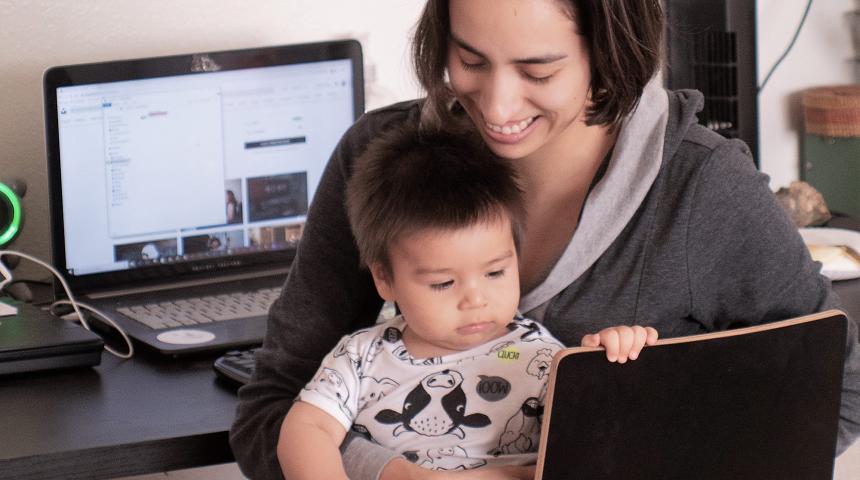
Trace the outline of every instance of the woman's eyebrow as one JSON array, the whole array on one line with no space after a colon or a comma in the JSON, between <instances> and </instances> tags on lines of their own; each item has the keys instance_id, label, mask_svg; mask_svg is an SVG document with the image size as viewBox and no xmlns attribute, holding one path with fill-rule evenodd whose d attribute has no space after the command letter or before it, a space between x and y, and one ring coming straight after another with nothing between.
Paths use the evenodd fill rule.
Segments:
<instances>
[{"instance_id":1,"label":"woman's eyebrow","mask_svg":"<svg viewBox=\"0 0 860 480\"><path fill-rule=\"evenodd\" d=\"M557 54L548 54L540 56L512 60L512 63L517 64L526 64L531 65L538 64L538 65L554 63L567 57L567 54L559 53ZM458 37L454 33L450 33L451 42L454 42L459 47L473 54L487 59L486 55L479 50Z\"/></svg>"}]
</instances>

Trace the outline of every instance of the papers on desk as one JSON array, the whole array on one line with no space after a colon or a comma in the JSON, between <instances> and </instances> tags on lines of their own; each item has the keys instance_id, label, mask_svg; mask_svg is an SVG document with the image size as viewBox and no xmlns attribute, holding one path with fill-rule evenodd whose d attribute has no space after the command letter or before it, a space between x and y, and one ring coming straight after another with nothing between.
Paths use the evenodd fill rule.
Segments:
<instances>
[{"instance_id":1,"label":"papers on desk","mask_svg":"<svg viewBox=\"0 0 860 480\"><path fill-rule=\"evenodd\" d=\"M822 274L834 280L843 280L860 278L860 237L860 233L852 230L833 228L803 228L799 230L805 243L809 249L813 259L822 263Z\"/></svg>"}]
</instances>

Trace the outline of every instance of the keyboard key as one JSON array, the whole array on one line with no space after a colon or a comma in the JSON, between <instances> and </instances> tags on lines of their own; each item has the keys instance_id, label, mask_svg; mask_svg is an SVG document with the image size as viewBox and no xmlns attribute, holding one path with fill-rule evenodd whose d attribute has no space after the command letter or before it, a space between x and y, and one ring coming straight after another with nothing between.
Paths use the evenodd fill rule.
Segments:
<instances>
[{"instance_id":1,"label":"keyboard key","mask_svg":"<svg viewBox=\"0 0 860 480\"><path fill-rule=\"evenodd\" d=\"M117 308L118 312L143 324L153 329L159 329L227 321L249 318L267 314L269 307L280 293L280 288L267 288L254 291L196 297L156 303L149 303ZM249 359L253 363L253 353Z\"/></svg>"}]
</instances>

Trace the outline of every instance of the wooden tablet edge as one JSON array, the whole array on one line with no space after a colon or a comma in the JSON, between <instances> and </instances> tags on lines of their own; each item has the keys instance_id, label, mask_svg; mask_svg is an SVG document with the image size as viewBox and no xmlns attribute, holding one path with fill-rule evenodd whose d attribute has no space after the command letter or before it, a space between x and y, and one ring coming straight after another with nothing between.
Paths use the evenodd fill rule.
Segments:
<instances>
[{"instance_id":1,"label":"wooden tablet edge","mask_svg":"<svg viewBox=\"0 0 860 480\"><path fill-rule=\"evenodd\" d=\"M831 309L825 311L803 316L753 326L694 335L661 339L654 345L644 348L652 348L660 346L729 337L759 332L840 316L847 318L847 313L837 309ZM586 352L603 351L603 347L568 347L556 353L553 359L548 380L548 388L544 403L544 409L535 476L535 480L542 480L545 460L549 426L552 409L552 402L555 390L555 380L559 363L566 356Z\"/></svg>"}]
</instances>

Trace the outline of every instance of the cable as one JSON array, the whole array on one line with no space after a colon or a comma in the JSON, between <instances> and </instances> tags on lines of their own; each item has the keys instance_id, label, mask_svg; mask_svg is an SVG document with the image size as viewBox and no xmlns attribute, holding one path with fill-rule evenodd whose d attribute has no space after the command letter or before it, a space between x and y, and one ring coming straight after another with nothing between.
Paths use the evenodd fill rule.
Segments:
<instances>
[{"instance_id":1,"label":"cable","mask_svg":"<svg viewBox=\"0 0 860 480\"><path fill-rule=\"evenodd\" d=\"M771 68L761 84L758 88L758 94L762 91L769 80L777 68L787 56L792 49L795 43L806 20L812 4L812 0L808 0L802 17L796 29L791 41L783 53Z\"/></svg>"},{"instance_id":2,"label":"cable","mask_svg":"<svg viewBox=\"0 0 860 480\"><path fill-rule=\"evenodd\" d=\"M14 279L4 286L9 286L20 283L38 285L51 285L53 283L47 280L27 279Z\"/></svg>"},{"instance_id":3,"label":"cable","mask_svg":"<svg viewBox=\"0 0 860 480\"><path fill-rule=\"evenodd\" d=\"M46 268L56 277L63 287L68 299L54 302L49 308L53 315L55 307L61 305L70 305L74 310L82 326L91 332L92 330L81 309L87 310L100 317L107 323L113 327L123 338L128 348L127 354L120 352L105 344L105 349L110 353L120 358L128 359L132 357L134 353L133 345L125 331L110 318L102 312L89 305L76 301L67 282L55 268L48 264L37 258L21 252L10 250L0 250L0 274L4 278L0 283L0 292L13 281L13 276L10 270L3 261L3 255L12 255L29 260Z\"/></svg>"}]
</instances>

